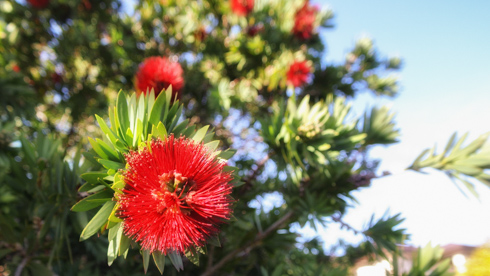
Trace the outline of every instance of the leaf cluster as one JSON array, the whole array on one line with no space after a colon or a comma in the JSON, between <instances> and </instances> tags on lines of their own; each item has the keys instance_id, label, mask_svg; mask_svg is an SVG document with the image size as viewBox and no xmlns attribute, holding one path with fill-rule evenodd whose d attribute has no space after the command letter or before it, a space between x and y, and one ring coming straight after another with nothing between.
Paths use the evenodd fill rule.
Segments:
<instances>
[{"instance_id":1,"label":"leaf cluster","mask_svg":"<svg viewBox=\"0 0 490 276\"><path fill-rule=\"evenodd\" d=\"M467 177L472 178L490 187L490 175L485 170L490 168L490 161L489 150L484 146L490 134L489 133L481 135L467 146L463 148L463 144L468 134L463 135L459 140L456 140L456 133L454 133L449 140L443 152L436 154L436 147L423 151L408 169L419 171L424 168L430 167L444 172L453 180L461 183L476 197L478 197L473 184L465 178Z\"/></svg>"}]
</instances>

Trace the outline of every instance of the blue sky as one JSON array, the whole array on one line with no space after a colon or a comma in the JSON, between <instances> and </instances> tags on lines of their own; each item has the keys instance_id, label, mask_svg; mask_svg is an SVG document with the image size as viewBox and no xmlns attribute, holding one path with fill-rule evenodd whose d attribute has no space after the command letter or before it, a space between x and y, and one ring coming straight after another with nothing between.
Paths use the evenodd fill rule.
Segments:
<instances>
[{"instance_id":1,"label":"blue sky","mask_svg":"<svg viewBox=\"0 0 490 276\"><path fill-rule=\"evenodd\" d=\"M396 121L401 131L401 143L392 146L375 148L371 155L382 160L380 171L389 170L394 175L373 181L372 186L356 194L361 204L347 214L345 221L361 229L373 212L380 216L388 209L394 214L400 211L407 220L402 224L412 235L411 244L424 245L430 241L436 244L446 244L450 243L478 245L490 240L490 189L477 182L477 190L480 194L480 200L464 196L452 182L443 173L428 170L428 175L404 171L423 150L436 144L442 149L452 133L457 131L459 135L470 132L469 140L490 131L490 81L490 1L422 1L376 0L366 1L329 0L313 2L334 10L336 28L322 31L321 35L327 42L326 62L340 62L358 38L365 36L373 38L376 46L382 55L403 57L404 65L400 74L401 92L395 99L377 98L364 94L355 101L354 110L360 115L367 106L389 104L397 114ZM319 232L328 245L334 243L341 237L353 241L357 238L342 232L334 225ZM311 235L315 234L311 231L305 230Z\"/></svg>"}]
</instances>

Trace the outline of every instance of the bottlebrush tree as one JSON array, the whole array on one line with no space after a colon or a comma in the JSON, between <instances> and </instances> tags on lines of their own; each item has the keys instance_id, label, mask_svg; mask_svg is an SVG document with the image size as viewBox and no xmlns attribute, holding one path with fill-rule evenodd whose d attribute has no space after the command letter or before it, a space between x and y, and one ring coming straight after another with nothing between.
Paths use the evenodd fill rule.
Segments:
<instances>
[{"instance_id":1,"label":"bottlebrush tree","mask_svg":"<svg viewBox=\"0 0 490 276\"><path fill-rule=\"evenodd\" d=\"M349 110L358 93L373 93L381 97L392 97L398 93L398 81L392 73L400 69L401 59L381 56L370 39L362 39L353 46L343 63L329 64L320 61L327 53L318 33L331 27L332 12L321 8L310 1L276 0L197 1L183 0L140 1L135 3L109 0L62 0L20 1L8 0L0 3L0 220L0 271L12 275L138 275L163 273L179 275L348 275L354 262L362 257L395 259L408 234L399 226L403 219L398 214L370 220L365 229L354 229L342 221L342 215L356 204L351 192L368 187L377 175L377 160L368 159L368 152L373 147L395 143L400 139L393 112L386 107L371 107L362 117L355 117ZM489 185L490 176L484 172L490 165L489 153L480 150L487 139L485 135L463 148L464 139L451 138L444 152L426 151L408 168L417 171L429 167L447 172L450 177L472 190L471 178ZM317 223L327 227L335 222L365 238L365 243L344 245L345 256L333 255L324 249L331 246L316 239L304 241L291 229L293 225L316 227ZM274 197L273 208L262 208L258 202ZM447 260L435 269L443 275L447 269ZM436 264L440 259L437 253L431 260Z\"/></svg>"}]
</instances>

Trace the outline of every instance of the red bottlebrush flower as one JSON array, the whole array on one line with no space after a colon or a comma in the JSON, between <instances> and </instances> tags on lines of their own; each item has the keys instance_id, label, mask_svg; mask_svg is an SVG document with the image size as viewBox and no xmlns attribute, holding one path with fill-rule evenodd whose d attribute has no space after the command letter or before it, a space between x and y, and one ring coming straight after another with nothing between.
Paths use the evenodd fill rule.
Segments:
<instances>
[{"instance_id":1,"label":"red bottlebrush flower","mask_svg":"<svg viewBox=\"0 0 490 276\"><path fill-rule=\"evenodd\" d=\"M49 3L49 0L27 0L28 3L32 6L38 9L41 9L47 7Z\"/></svg>"},{"instance_id":2,"label":"red bottlebrush flower","mask_svg":"<svg viewBox=\"0 0 490 276\"><path fill-rule=\"evenodd\" d=\"M264 30L264 26L261 24L257 25L254 25L247 28L247 35L251 37L257 36L256 35Z\"/></svg>"},{"instance_id":3,"label":"red bottlebrush flower","mask_svg":"<svg viewBox=\"0 0 490 276\"><path fill-rule=\"evenodd\" d=\"M305 61L295 61L290 67L287 73L287 82L295 87L299 87L306 83L308 80L311 72L311 68L309 64Z\"/></svg>"},{"instance_id":4,"label":"red bottlebrush flower","mask_svg":"<svg viewBox=\"0 0 490 276\"><path fill-rule=\"evenodd\" d=\"M156 96L164 89L166 89L172 84L173 94L179 93L184 84L183 73L183 69L179 63L170 61L168 58L154 56L146 59L140 64L138 72L136 74L136 78L135 82L137 93L141 93L145 94L153 88Z\"/></svg>"},{"instance_id":5,"label":"red bottlebrush flower","mask_svg":"<svg viewBox=\"0 0 490 276\"><path fill-rule=\"evenodd\" d=\"M232 201L230 194L233 187L229 183L232 179L231 173L223 171L224 163L216 159L203 144L199 144L190 139L183 137L174 139L173 135L164 140L152 141L149 146L138 152L130 152L126 157L128 168L124 174L126 185L120 198L119 216L124 219L124 228L125 234L141 244L142 248L151 252L159 251L165 254L169 252L176 252L183 253L187 248L204 245L207 238L219 232L218 225L230 218L232 211L230 206Z\"/></svg>"},{"instance_id":6,"label":"red bottlebrush flower","mask_svg":"<svg viewBox=\"0 0 490 276\"><path fill-rule=\"evenodd\" d=\"M314 23L316 19L316 15L318 11L318 8L310 5L308 0L306 1L301 9L296 12L294 25L293 30L293 34L297 37L305 40L311 38L313 31Z\"/></svg>"},{"instance_id":7,"label":"red bottlebrush flower","mask_svg":"<svg viewBox=\"0 0 490 276\"><path fill-rule=\"evenodd\" d=\"M240 16L245 16L247 15L253 10L254 6L254 0L231 0L231 8L234 13Z\"/></svg>"},{"instance_id":8,"label":"red bottlebrush flower","mask_svg":"<svg viewBox=\"0 0 490 276\"><path fill-rule=\"evenodd\" d=\"M82 10L89 11L92 9L92 5L90 1L91 0L82 0L81 7Z\"/></svg>"}]
</instances>

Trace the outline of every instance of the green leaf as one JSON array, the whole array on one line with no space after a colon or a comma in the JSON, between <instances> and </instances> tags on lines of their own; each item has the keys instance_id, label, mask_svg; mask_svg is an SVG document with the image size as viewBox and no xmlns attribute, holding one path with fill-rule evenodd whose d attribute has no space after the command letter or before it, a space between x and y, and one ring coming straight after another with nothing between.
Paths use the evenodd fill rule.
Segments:
<instances>
[{"instance_id":1,"label":"green leaf","mask_svg":"<svg viewBox=\"0 0 490 276\"><path fill-rule=\"evenodd\" d=\"M206 134L207 130L208 130L209 126L204 126L196 132L192 138L194 141L198 143L202 141L202 140Z\"/></svg>"},{"instance_id":2,"label":"green leaf","mask_svg":"<svg viewBox=\"0 0 490 276\"><path fill-rule=\"evenodd\" d=\"M279 264L274 270L271 275L272 276L279 276L283 275L284 264Z\"/></svg>"},{"instance_id":3,"label":"green leaf","mask_svg":"<svg viewBox=\"0 0 490 276\"><path fill-rule=\"evenodd\" d=\"M45 265L40 263L37 261L30 261L26 267L28 268L31 273L30 275L43 276L52 276L53 274Z\"/></svg>"},{"instance_id":4,"label":"green leaf","mask_svg":"<svg viewBox=\"0 0 490 276\"><path fill-rule=\"evenodd\" d=\"M182 256L178 253L174 251L175 252L172 252L168 253L168 256L172 263L176 269L178 271L183 270L183 267Z\"/></svg>"},{"instance_id":5,"label":"green leaf","mask_svg":"<svg viewBox=\"0 0 490 276\"><path fill-rule=\"evenodd\" d=\"M115 148L116 148L120 151L124 153L127 153L129 150L129 146L123 141L125 140L116 139L115 143L114 144Z\"/></svg>"},{"instance_id":6,"label":"green leaf","mask_svg":"<svg viewBox=\"0 0 490 276\"><path fill-rule=\"evenodd\" d=\"M98 123L101 128L101 129L106 135L113 144L115 144L117 139L116 134L109 128L104 120L96 114L95 116Z\"/></svg>"},{"instance_id":7,"label":"green leaf","mask_svg":"<svg viewBox=\"0 0 490 276\"><path fill-rule=\"evenodd\" d=\"M116 150L111 146L102 140L98 139L95 140L102 150L107 154L109 158L107 159L118 160L119 160L118 154Z\"/></svg>"},{"instance_id":8,"label":"green leaf","mask_svg":"<svg viewBox=\"0 0 490 276\"><path fill-rule=\"evenodd\" d=\"M171 130L171 134L172 133L177 137L179 137L185 129L187 129L189 122L189 120L187 119L183 121L176 126L175 127L171 126L170 125L169 130Z\"/></svg>"},{"instance_id":9,"label":"green leaf","mask_svg":"<svg viewBox=\"0 0 490 276\"><path fill-rule=\"evenodd\" d=\"M231 182L234 188L241 186L246 183L241 181L236 180L238 181L233 181Z\"/></svg>"},{"instance_id":10,"label":"green leaf","mask_svg":"<svg viewBox=\"0 0 490 276\"><path fill-rule=\"evenodd\" d=\"M129 251L130 241L130 240L126 235L122 234L120 244L118 255L123 255L125 259Z\"/></svg>"},{"instance_id":11,"label":"green leaf","mask_svg":"<svg viewBox=\"0 0 490 276\"><path fill-rule=\"evenodd\" d=\"M101 186L99 182L97 184L87 183L83 184L79 189L78 191L80 192L84 192L95 193L107 187L103 185L102 184Z\"/></svg>"},{"instance_id":12,"label":"green leaf","mask_svg":"<svg viewBox=\"0 0 490 276\"><path fill-rule=\"evenodd\" d=\"M308 113L309 109L309 95L306 95L301 102L298 107L296 112L295 113L301 116Z\"/></svg>"},{"instance_id":13,"label":"green leaf","mask_svg":"<svg viewBox=\"0 0 490 276\"><path fill-rule=\"evenodd\" d=\"M118 132L118 130L120 126L118 120L116 120L116 115L117 115L115 110L118 110L112 107L109 107L108 110L109 117L111 125L111 130Z\"/></svg>"},{"instance_id":14,"label":"green leaf","mask_svg":"<svg viewBox=\"0 0 490 276\"><path fill-rule=\"evenodd\" d=\"M480 174L483 173L482 169L475 167L470 166L458 165L455 163L453 164L448 165L444 168L447 170L455 170L461 173L471 176L475 176Z\"/></svg>"},{"instance_id":15,"label":"green leaf","mask_svg":"<svg viewBox=\"0 0 490 276\"><path fill-rule=\"evenodd\" d=\"M477 198L479 198L479 196L475 189L474 185L468 181L464 179L456 173L452 173L451 175L450 173L450 177L454 177L455 178L464 184L467 189L471 192L471 194Z\"/></svg>"},{"instance_id":16,"label":"green leaf","mask_svg":"<svg viewBox=\"0 0 490 276\"><path fill-rule=\"evenodd\" d=\"M120 223L113 227L109 230L108 238L109 242L107 254L108 258L108 265L111 266L114 260L117 258L118 254L118 249L120 240L118 239L118 235L117 235L121 227Z\"/></svg>"},{"instance_id":17,"label":"green leaf","mask_svg":"<svg viewBox=\"0 0 490 276\"><path fill-rule=\"evenodd\" d=\"M473 167L486 168L490 167L490 154L483 155L481 152L479 154L470 156L467 159L457 160L454 163L455 166L469 166Z\"/></svg>"},{"instance_id":18,"label":"green leaf","mask_svg":"<svg viewBox=\"0 0 490 276\"><path fill-rule=\"evenodd\" d=\"M131 130L131 128L127 128L126 130L125 137L126 141L128 141L128 144L132 145L131 143L133 139L133 134Z\"/></svg>"},{"instance_id":19,"label":"green leaf","mask_svg":"<svg viewBox=\"0 0 490 276\"><path fill-rule=\"evenodd\" d=\"M119 162L111 161L112 160L99 159L98 161L101 165L107 169L111 169L117 171L120 169L124 169L124 164L123 164Z\"/></svg>"},{"instance_id":20,"label":"green leaf","mask_svg":"<svg viewBox=\"0 0 490 276\"><path fill-rule=\"evenodd\" d=\"M112 199L113 195L113 191L109 190L105 190L89 196L81 200L70 209L74 212L81 212L90 210L99 206Z\"/></svg>"},{"instance_id":21,"label":"green leaf","mask_svg":"<svg viewBox=\"0 0 490 276\"><path fill-rule=\"evenodd\" d=\"M166 113L167 109L164 109L164 108L166 104L166 93L160 93L156 99L152 108L149 119L149 123L154 124L152 125L157 125L162 121L162 112Z\"/></svg>"},{"instance_id":22,"label":"green leaf","mask_svg":"<svg viewBox=\"0 0 490 276\"><path fill-rule=\"evenodd\" d=\"M419 248L414 256L413 255L412 267L408 275L430 275L434 276L451 275L446 273L449 268L449 263L450 259L442 259L443 254L444 250L438 246L434 247L433 248L430 243L423 248ZM427 273L431 272L431 274Z\"/></svg>"},{"instance_id":23,"label":"green leaf","mask_svg":"<svg viewBox=\"0 0 490 276\"><path fill-rule=\"evenodd\" d=\"M413 166L416 170L418 167L418 165L419 163L429 151L429 149L425 149L415 160L413 163L412 168Z\"/></svg>"},{"instance_id":24,"label":"green leaf","mask_svg":"<svg viewBox=\"0 0 490 276\"><path fill-rule=\"evenodd\" d=\"M93 149L97 154L100 157L104 159L110 159L110 158L107 152L103 150L101 146L94 140L90 137L88 139Z\"/></svg>"},{"instance_id":25,"label":"green leaf","mask_svg":"<svg viewBox=\"0 0 490 276\"><path fill-rule=\"evenodd\" d=\"M111 222L113 222L118 223L124 221L116 215L116 213L120 205L119 206L119 201L114 207L110 215L109 216L108 220Z\"/></svg>"},{"instance_id":26,"label":"green leaf","mask_svg":"<svg viewBox=\"0 0 490 276\"><path fill-rule=\"evenodd\" d=\"M178 105L176 104L178 103L174 103L174 104L170 110L170 111L166 113L166 120L164 121L168 131L172 133L174 128L177 125L181 115L183 107ZM181 123L181 125L187 126L188 124L188 118Z\"/></svg>"},{"instance_id":27,"label":"green leaf","mask_svg":"<svg viewBox=\"0 0 490 276\"><path fill-rule=\"evenodd\" d=\"M264 276L269 276L269 275L266 269L262 266L260 267L261 273L261 275Z\"/></svg>"},{"instance_id":28,"label":"green leaf","mask_svg":"<svg viewBox=\"0 0 490 276\"><path fill-rule=\"evenodd\" d=\"M450 269L451 263L451 259L447 258L439 263L434 271L430 272L432 273L428 275L431 276L442 276L446 275L449 276L454 274L449 274L446 272Z\"/></svg>"},{"instance_id":29,"label":"green leaf","mask_svg":"<svg viewBox=\"0 0 490 276\"><path fill-rule=\"evenodd\" d=\"M116 104L117 115L117 119L120 125L120 127L123 131L129 128L129 123L130 125L129 119L128 104L124 92L120 91L118 94Z\"/></svg>"},{"instance_id":30,"label":"green leaf","mask_svg":"<svg viewBox=\"0 0 490 276\"><path fill-rule=\"evenodd\" d=\"M122 224L120 223L116 224L114 228L109 229L108 234L108 239L111 240L115 238L116 238L118 230L120 229Z\"/></svg>"},{"instance_id":31,"label":"green leaf","mask_svg":"<svg viewBox=\"0 0 490 276\"><path fill-rule=\"evenodd\" d=\"M190 250L186 250L185 254L186 258L194 264L194 265L199 266L199 253Z\"/></svg>"},{"instance_id":32,"label":"green leaf","mask_svg":"<svg viewBox=\"0 0 490 276\"><path fill-rule=\"evenodd\" d=\"M153 90L151 91L149 92L151 93L147 93L147 109L149 112L153 106L155 102L155 94Z\"/></svg>"},{"instance_id":33,"label":"green leaf","mask_svg":"<svg viewBox=\"0 0 490 276\"><path fill-rule=\"evenodd\" d=\"M451 154L449 155L451 155L458 152L458 150L459 152L464 141L469 134L470 133L465 133L458 141L454 146Z\"/></svg>"},{"instance_id":34,"label":"green leaf","mask_svg":"<svg viewBox=\"0 0 490 276\"><path fill-rule=\"evenodd\" d=\"M218 157L220 157L220 158L228 160L233 157L233 156L236 152L236 150L234 149L228 149L224 151L222 151L219 155L218 153Z\"/></svg>"},{"instance_id":35,"label":"green leaf","mask_svg":"<svg viewBox=\"0 0 490 276\"><path fill-rule=\"evenodd\" d=\"M154 138L158 138L165 139L167 136L167 131L165 127L162 122L158 122L158 124L157 126L153 125L152 130L152 135Z\"/></svg>"},{"instance_id":36,"label":"green leaf","mask_svg":"<svg viewBox=\"0 0 490 276\"><path fill-rule=\"evenodd\" d=\"M464 184L472 194L476 196L476 192L472 184L459 176L461 174L475 178L486 185L490 184L482 175L484 175L484 170L490 168L490 151L481 149L488 139L489 133L483 134L464 148L461 148L464 141L468 134L467 133L458 140L454 146L453 145L457 135L453 133L443 153L436 155L435 152L435 147L432 148L425 160L421 160L426 156L427 150L420 155L409 168L416 171L426 167L431 167L443 171L452 178L458 180Z\"/></svg>"},{"instance_id":37,"label":"green leaf","mask_svg":"<svg viewBox=\"0 0 490 276\"><path fill-rule=\"evenodd\" d=\"M118 193L122 193L122 189L124 188L126 184L122 179L118 178L117 179L114 183L113 181L113 185L111 186L112 190L113 190Z\"/></svg>"},{"instance_id":38,"label":"green leaf","mask_svg":"<svg viewBox=\"0 0 490 276\"><path fill-rule=\"evenodd\" d=\"M123 233L124 232L124 228L122 223L117 223L115 226L109 229L109 233L108 237L109 241L109 246L107 250L108 263L109 267L115 259L120 255L121 242L123 237L125 237Z\"/></svg>"},{"instance_id":39,"label":"green leaf","mask_svg":"<svg viewBox=\"0 0 490 276\"><path fill-rule=\"evenodd\" d=\"M209 244L219 247L221 247L220 240L219 241L219 236L217 235L213 236L212 236L207 240Z\"/></svg>"},{"instance_id":40,"label":"green leaf","mask_svg":"<svg viewBox=\"0 0 490 276\"><path fill-rule=\"evenodd\" d=\"M138 119L136 123L136 128L133 139L133 145L135 148L138 144L140 142L144 140L143 131L143 125L142 121Z\"/></svg>"},{"instance_id":41,"label":"green leaf","mask_svg":"<svg viewBox=\"0 0 490 276\"><path fill-rule=\"evenodd\" d=\"M165 266L165 255L157 251L154 251L152 254L154 261L158 269L163 276L163 274Z\"/></svg>"},{"instance_id":42,"label":"green leaf","mask_svg":"<svg viewBox=\"0 0 490 276\"><path fill-rule=\"evenodd\" d=\"M457 132L453 133L448 142L442 154L442 156L446 156L446 154L450 151L454 144L454 142L456 138L457 133L455 133Z\"/></svg>"},{"instance_id":43,"label":"green leaf","mask_svg":"<svg viewBox=\"0 0 490 276\"><path fill-rule=\"evenodd\" d=\"M220 141L216 140L217 141L213 141L205 144L206 147L212 152L213 152L218 148Z\"/></svg>"},{"instance_id":44,"label":"green leaf","mask_svg":"<svg viewBox=\"0 0 490 276\"><path fill-rule=\"evenodd\" d=\"M97 184L100 177L102 179L109 175L104 171L95 171L93 172L88 172L81 175L81 178L90 183ZM78 190L81 192L83 191Z\"/></svg>"},{"instance_id":45,"label":"green leaf","mask_svg":"<svg viewBox=\"0 0 490 276\"><path fill-rule=\"evenodd\" d=\"M203 247L195 247L194 249L199 253L203 254L207 254L207 250L206 246L201 246Z\"/></svg>"},{"instance_id":46,"label":"green leaf","mask_svg":"<svg viewBox=\"0 0 490 276\"><path fill-rule=\"evenodd\" d=\"M196 126L192 125L194 126L186 126L184 130L181 133L181 135L186 137L190 137L194 134L196 127Z\"/></svg>"},{"instance_id":47,"label":"green leaf","mask_svg":"<svg viewBox=\"0 0 490 276\"><path fill-rule=\"evenodd\" d=\"M147 109L146 111L147 103L146 105L147 100L146 100L149 96L150 95L145 96L141 95L140 96L139 98L136 98L137 104L136 109L137 107L137 113L135 117L137 121L138 120L141 121L142 125L147 115Z\"/></svg>"},{"instance_id":48,"label":"green leaf","mask_svg":"<svg viewBox=\"0 0 490 276\"><path fill-rule=\"evenodd\" d=\"M91 150L92 151L84 152L82 154L86 159L88 161L92 163L93 164L99 165L98 164L98 163L96 159L96 155L95 151Z\"/></svg>"},{"instance_id":49,"label":"green leaf","mask_svg":"<svg viewBox=\"0 0 490 276\"><path fill-rule=\"evenodd\" d=\"M488 138L490 134L489 133L485 133L487 134L480 135L477 139L472 142L466 147L459 152L458 155L461 155L466 156L473 153L478 150L484 145Z\"/></svg>"},{"instance_id":50,"label":"green leaf","mask_svg":"<svg viewBox=\"0 0 490 276\"><path fill-rule=\"evenodd\" d=\"M23 134L22 136L21 134L20 138L23 150L28 160L31 164L35 164L37 160L36 156L36 152L32 144L25 139Z\"/></svg>"},{"instance_id":51,"label":"green leaf","mask_svg":"<svg viewBox=\"0 0 490 276\"><path fill-rule=\"evenodd\" d=\"M81 234L80 239L82 241L87 239L98 232L99 230L104 224L108 222L108 218L115 204L115 202L111 201L107 201L102 207L96 214L89 222L85 228L83 230Z\"/></svg>"},{"instance_id":52,"label":"green leaf","mask_svg":"<svg viewBox=\"0 0 490 276\"><path fill-rule=\"evenodd\" d=\"M140 252L142 256L143 260L144 271L145 273L146 274L148 270L150 257L150 252L147 250L141 250Z\"/></svg>"}]
</instances>

